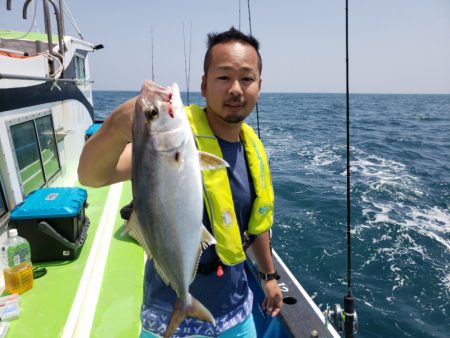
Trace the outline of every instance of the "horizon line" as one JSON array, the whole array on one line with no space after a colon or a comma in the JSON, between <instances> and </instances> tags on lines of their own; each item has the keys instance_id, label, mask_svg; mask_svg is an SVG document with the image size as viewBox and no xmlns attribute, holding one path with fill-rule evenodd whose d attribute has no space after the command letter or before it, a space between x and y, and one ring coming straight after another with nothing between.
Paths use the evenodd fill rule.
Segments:
<instances>
[{"instance_id":1,"label":"horizon line","mask_svg":"<svg viewBox=\"0 0 450 338\"><path fill-rule=\"evenodd\" d=\"M430 93L412 92L357 92L349 92L350 95L356 94L361 95L450 95L450 92L447 93L441 92ZM346 94L346 92L298 92L288 91L284 92L262 91L261 94L337 94L341 95L342 94ZM117 89L92 89L92 91L105 92L139 92L139 90ZM188 91L191 93L200 94L200 91ZM187 93L187 91L180 91L180 93Z\"/></svg>"}]
</instances>

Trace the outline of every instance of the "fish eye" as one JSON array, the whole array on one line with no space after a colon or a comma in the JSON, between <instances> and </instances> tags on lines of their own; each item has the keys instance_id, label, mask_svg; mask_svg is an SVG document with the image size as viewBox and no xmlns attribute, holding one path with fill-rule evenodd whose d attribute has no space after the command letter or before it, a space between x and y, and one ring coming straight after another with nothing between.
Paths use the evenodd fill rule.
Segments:
<instances>
[{"instance_id":1,"label":"fish eye","mask_svg":"<svg viewBox=\"0 0 450 338\"><path fill-rule=\"evenodd\" d=\"M145 110L145 115L147 119L148 120L152 120L156 118L158 116L159 112L157 107L152 105L153 106L147 107L149 108Z\"/></svg>"}]
</instances>

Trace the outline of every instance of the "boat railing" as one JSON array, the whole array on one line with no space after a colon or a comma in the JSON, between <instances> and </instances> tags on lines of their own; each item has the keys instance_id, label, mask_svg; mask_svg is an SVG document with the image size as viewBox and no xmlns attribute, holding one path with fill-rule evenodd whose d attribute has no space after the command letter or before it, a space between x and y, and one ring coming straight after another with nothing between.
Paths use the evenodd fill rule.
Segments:
<instances>
[{"instance_id":1,"label":"boat railing","mask_svg":"<svg viewBox=\"0 0 450 338\"><path fill-rule=\"evenodd\" d=\"M24 75L6 74L0 73L0 79L25 80L42 81L49 82L53 82L57 83L58 82L66 83L83 84L94 83L94 81L92 80L69 79L62 79L60 78L58 79L50 77L46 77L32 76Z\"/></svg>"},{"instance_id":2,"label":"boat railing","mask_svg":"<svg viewBox=\"0 0 450 338\"><path fill-rule=\"evenodd\" d=\"M43 2L44 19L45 27L45 33L47 36L48 52L52 57L48 59L51 74L55 74L55 57L63 64L64 60L64 53L65 51L63 43L64 32L63 17L63 7L62 2L63 1L59 0L59 6L52 0L42 0ZM55 52L53 48L53 42L51 25L50 18L49 3L52 5L56 18L58 38L59 51ZM23 19L27 19L27 14L29 5L32 0L26 0L23 6L22 13ZM7 0L7 10L11 10L12 8L11 4L12 0ZM61 73L61 78L63 75Z\"/></svg>"}]
</instances>

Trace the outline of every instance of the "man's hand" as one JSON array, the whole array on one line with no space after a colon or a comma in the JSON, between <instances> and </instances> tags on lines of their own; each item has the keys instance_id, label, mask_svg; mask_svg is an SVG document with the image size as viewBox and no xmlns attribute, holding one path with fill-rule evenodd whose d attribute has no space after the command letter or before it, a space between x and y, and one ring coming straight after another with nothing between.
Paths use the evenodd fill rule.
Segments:
<instances>
[{"instance_id":1,"label":"man's hand","mask_svg":"<svg viewBox=\"0 0 450 338\"><path fill-rule=\"evenodd\" d=\"M278 285L277 281L275 279L268 281L262 281L262 286L266 297L265 298L261 307L268 312L267 313L274 317L280 312L281 307L283 303L282 298L283 298L282 293Z\"/></svg>"},{"instance_id":2,"label":"man's hand","mask_svg":"<svg viewBox=\"0 0 450 338\"><path fill-rule=\"evenodd\" d=\"M111 113L110 118L106 121L115 132L118 135L126 142L131 142L132 138L132 125L135 112L141 113L144 109L143 104L150 98L156 96L161 97L163 101L167 101L169 98L170 92L168 88L159 85L149 80L145 80L141 88L140 94L136 97L131 99L117 108Z\"/></svg>"},{"instance_id":3,"label":"man's hand","mask_svg":"<svg viewBox=\"0 0 450 338\"><path fill-rule=\"evenodd\" d=\"M163 87L150 81L145 81L141 89L139 96L132 98L122 104L114 110L104 122L102 127L85 143L80 159L78 169L78 177L81 184L93 187L99 187L131 179L131 168L132 152L130 143L132 140L132 128L135 111L138 113L143 111L142 105L145 101L144 98L156 95L162 97L165 101L169 100L170 94L169 88Z\"/></svg>"}]
</instances>

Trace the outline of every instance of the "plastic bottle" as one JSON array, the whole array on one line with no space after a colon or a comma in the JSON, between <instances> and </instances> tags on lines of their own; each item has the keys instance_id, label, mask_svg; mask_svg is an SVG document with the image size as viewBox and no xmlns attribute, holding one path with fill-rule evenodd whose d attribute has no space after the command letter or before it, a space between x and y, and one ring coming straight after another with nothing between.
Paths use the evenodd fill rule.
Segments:
<instances>
[{"instance_id":1,"label":"plastic bottle","mask_svg":"<svg viewBox=\"0 0 450 338\"><path fill-rule=\"evenodd\" d=\"M5 283L5 290L11 294L16 293L20 294L32 288L33 286L33 276L30 247L28 241L17 234L17 229L11 229L7 232L9 237L2 249L2 256L4 268L3 272Z\"/></svg>"}]
</instances>

